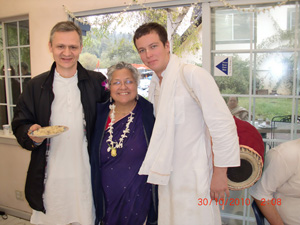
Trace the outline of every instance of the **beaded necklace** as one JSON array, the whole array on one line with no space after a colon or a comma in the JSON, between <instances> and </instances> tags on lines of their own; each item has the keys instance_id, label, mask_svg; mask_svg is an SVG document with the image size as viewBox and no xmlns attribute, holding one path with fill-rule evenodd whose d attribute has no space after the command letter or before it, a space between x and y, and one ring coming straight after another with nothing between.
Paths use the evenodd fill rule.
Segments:
<instances>
[{"instance_id":1,"label":"beaded necklace","mask_svg":"<svg viewBox=\"0 0 300 225\"><path fill-rule=\"evenodd\" d=\"M110 104L109 107L111 110L112 111L110 117L111 117L111 121L109 124L108 130L109 136L106 142L107 142L108 145L107 152L111 152L111 156L114 157L117 155L117 149L119 149L123 147L123 144L124 138L128 137L125 135L130 133L129 125L133 122L134 116L133 118L134 113L131 111L129 117L122 135L121 136L119 140L119 142L115 142L111 139L113 139L113 126L115 119L115 104Z\"/></svg>"}]
</instances>

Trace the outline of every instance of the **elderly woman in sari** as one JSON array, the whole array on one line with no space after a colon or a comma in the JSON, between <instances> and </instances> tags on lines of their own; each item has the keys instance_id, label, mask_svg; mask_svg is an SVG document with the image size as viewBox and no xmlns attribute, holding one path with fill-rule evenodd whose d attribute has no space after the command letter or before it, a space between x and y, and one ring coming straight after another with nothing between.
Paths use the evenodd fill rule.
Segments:
<instances>
[{"instance_id":1,"label":"elderly woman in sari","mask_svg":"<svg viewBox=\"0 0 300 225\"><path fill-rule=\"evenodd\" d=\"M230 109L231 114L239 119L246 121L248 120L248 113L247 109L244 108L238 105L238 98L233 96L231 97L229 97L227 104L229 109Z\"/></svg>"},{"instance_id":2,"label":"elderly woman in sari","mask_svg":"<svg viewBox=\"0 0 300 225\"><path fill-rule=\"evenodd\" d=\"M147 176L137 174L143 161L148 147L154 123L153 108L152 104L142 97L138 95L137 90L139 79L139 73L132 65L124 62L121 62L108 68L108 83L111 95L111 99L105 103L99 103L97 106L97 118L92 142L91 153L92 183L96 216L95 225L101 222L105 225L131 225L156 224L157 216L157 187L147 183Z\"/></svg>"}]
</instances>

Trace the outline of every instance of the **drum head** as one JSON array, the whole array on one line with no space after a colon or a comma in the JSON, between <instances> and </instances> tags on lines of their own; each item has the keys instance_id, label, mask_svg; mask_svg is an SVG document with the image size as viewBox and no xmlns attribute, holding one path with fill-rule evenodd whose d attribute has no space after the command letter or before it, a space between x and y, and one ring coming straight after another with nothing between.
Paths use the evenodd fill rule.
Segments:
<instances>
[{"instance_id":1,"label":"drum head","mask_svg":"<svg viewBox=\"0 0 300 225\"><path fill-rule=\"evenodd\" d=\"M238 167L232 167L228 168L227 172L228 182L228 186L230 190L240 190L251 187L261 176L262 172L263 164L262 158L256 151L249 147L248 146L240 145L240 151L241 165Z\"/></svg>"}]
</instances>

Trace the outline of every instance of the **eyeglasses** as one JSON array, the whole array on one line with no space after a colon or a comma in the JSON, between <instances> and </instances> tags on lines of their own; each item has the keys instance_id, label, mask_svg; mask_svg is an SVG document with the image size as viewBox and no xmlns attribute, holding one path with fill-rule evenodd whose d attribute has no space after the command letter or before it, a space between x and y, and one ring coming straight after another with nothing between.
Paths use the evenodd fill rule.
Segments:
<instances>
[{"instance_id":1,"label":"eyeglasses","mask_svg":"<svg viewBox=\"0 0 300 225\"><path fill-rule=\"evenodd\" d=\"M125 80L124 82L120 81L115 81L110 84L113 86L121 86L123 83L126 87L127 86L134 84L134 81L132 80Z\"/></svg>"}]
</instances>

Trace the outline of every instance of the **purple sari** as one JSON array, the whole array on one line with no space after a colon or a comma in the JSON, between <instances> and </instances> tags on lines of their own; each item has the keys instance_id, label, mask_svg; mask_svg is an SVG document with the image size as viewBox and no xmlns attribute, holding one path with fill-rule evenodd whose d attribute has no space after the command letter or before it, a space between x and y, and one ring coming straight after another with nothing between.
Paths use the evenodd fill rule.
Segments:
<instances>
[{"instance_id":1,"label":"purple sari","mask_svg":"<svg viewBox=\"0 0 300 225\"><path fill-rule=\"evenodd\" d=\"M123 148L117 150L117 157L111 157L111 152L107 152L108 145L107 145L106 141L109 135L106 129L101 148L100 157L102 176L102 184L105 196L105 216L103 221L105 225L143 225L147 217L151 202L152 190L152 185L146 183L147 179L147 176L138 175L138 172L143 161L147 150L147 145L143 126L141 109L138 106L133 110L134 116L133 122L129 125L130 132L124 140L123 143ZM118 142L128 120L129 115L116 122L113 126L113 141Z\"/></svg>"}]
</instances>

